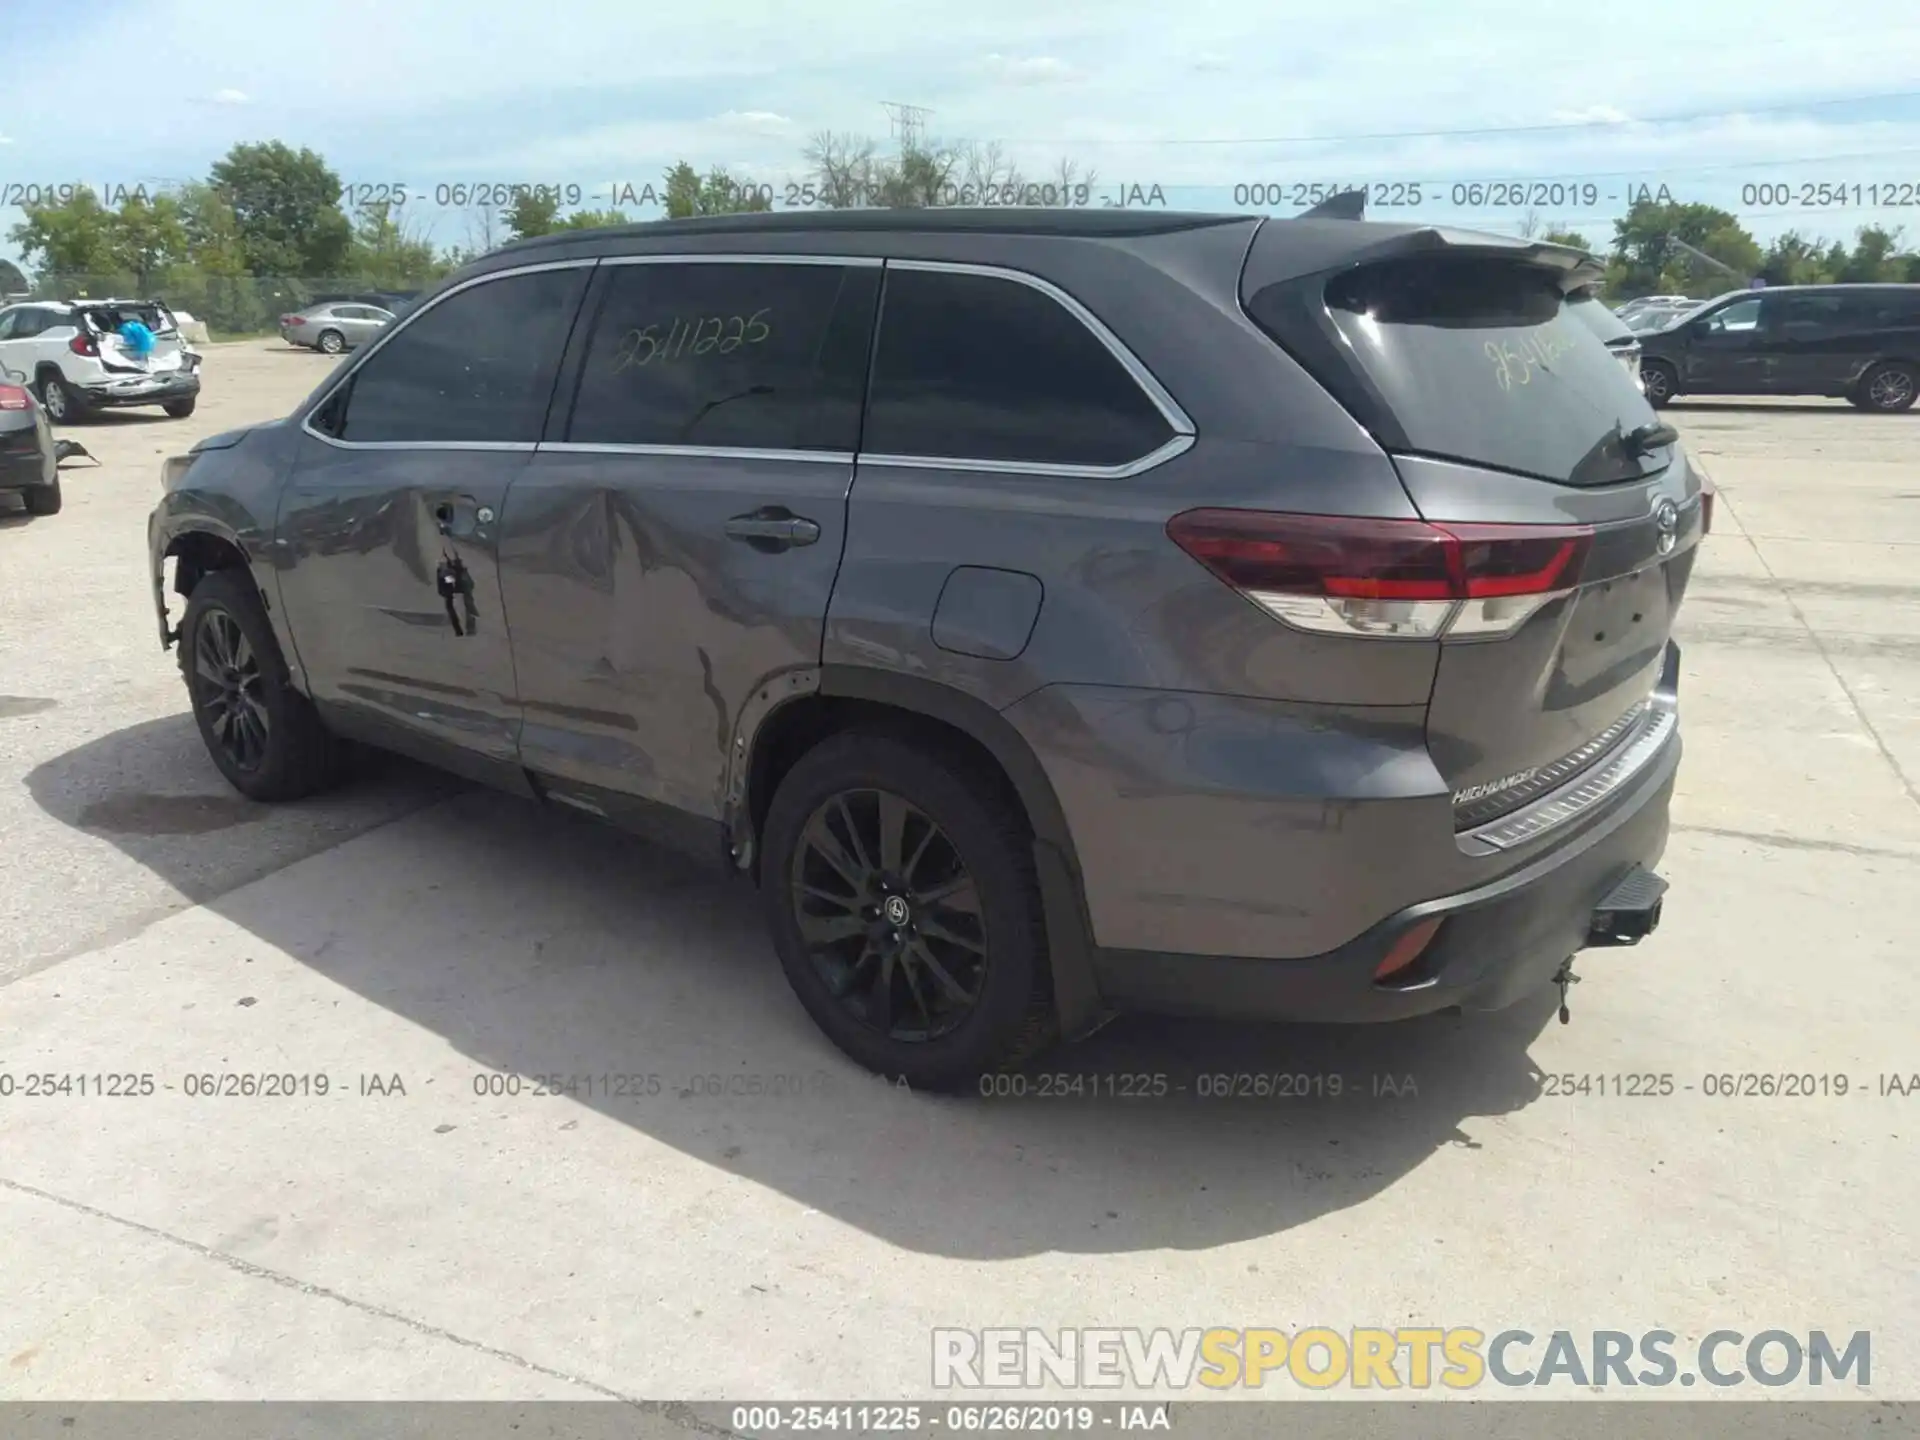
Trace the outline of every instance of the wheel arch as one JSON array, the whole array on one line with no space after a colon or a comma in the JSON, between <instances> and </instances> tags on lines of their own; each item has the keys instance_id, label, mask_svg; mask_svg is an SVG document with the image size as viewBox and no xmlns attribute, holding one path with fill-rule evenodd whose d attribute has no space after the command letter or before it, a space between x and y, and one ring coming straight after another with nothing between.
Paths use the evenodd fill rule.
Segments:
<instances>
[{"instance_id":1,"label":"wheel arch","mask_svg":"<svg viewBox=\"0 0 1920 1440\"><path fill-rule=\"evenodd\" d=\"M1054 1001L1063 1035L1071 1039L1088 1033L1107 1017L1092 974L1090 934L1076 848L1053 784L1027 742L1004 716L987 703L950 686L918 677L859 666L830 665L788 678L778 688L786 691L734 740L739 762L729 789L727 817L736 863L749 866L774 789L791 765L822 739L858 724L893 724L952 744L990 766L1024 816L1033 844L1046 928Z\"/></svg>"}]
</instances>

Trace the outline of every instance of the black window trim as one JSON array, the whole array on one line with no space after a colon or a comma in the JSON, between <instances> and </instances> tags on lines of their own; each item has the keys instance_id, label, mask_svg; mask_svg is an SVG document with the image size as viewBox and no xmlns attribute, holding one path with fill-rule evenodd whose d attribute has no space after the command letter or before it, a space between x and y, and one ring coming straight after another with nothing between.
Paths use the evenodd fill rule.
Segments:
<instances>
[{"instance_id":1,"label":"black window trim","mask_svg":"<svg viewBox=\"0 0 1920 1440\"><path fill-rule=\"evenodd\" d=\"M765 461L791 461L851 466L857 458L855 451L803 450L646 443L541 441L539 453L601 454ZM837 268L880 268L887 262L881 257L785 252L704 252L662 252L605 256L599 262L605 269L644 264L742 264L831 266ZM576 398L581 377L576 374L570 378ZM863 380L862 411L866 400Z\"/></svg>"},{"instance_id":2,"label":"black window trim","mask_svg":"<svg viewBox=\"0 0 1920 1440\"><path fill-rule=\"evenodd\" d=\"M1057 285L1025 271L980 263L889 259L887 269L982 276L1026 285L1051 299L1083 326L1113 355L1175 433L1159 446L1132 461L1110 466L996 460L961 457L900 455L863 451L857 456L861 464L904 468L1112 480L1130 478L1155 468L1185 452L1195 441L1196 429L1191 419L1138 356L1086 307ZM885 329L883 288L881 330Z\"/></svg>"},{"instance_id":3,"label":"black window trim","mask_svg":"<svg viewBox=\"0 0 1920 1440\"><path fill-rule=\"evenodd\" d=\"M553 271L590 269L601 263L600 256L511 267L478 275L447 288L394 324L383 329L378 338L361 352L358 359L301 415L301 432L334 448L355 451L476 451L533 453L541 447L537 441L349 441L330 436L315 428L312 423L342 391L350 386L360 370L413 323L450 298L487 283L521 275Z\"/></svg>"}]
</instances>

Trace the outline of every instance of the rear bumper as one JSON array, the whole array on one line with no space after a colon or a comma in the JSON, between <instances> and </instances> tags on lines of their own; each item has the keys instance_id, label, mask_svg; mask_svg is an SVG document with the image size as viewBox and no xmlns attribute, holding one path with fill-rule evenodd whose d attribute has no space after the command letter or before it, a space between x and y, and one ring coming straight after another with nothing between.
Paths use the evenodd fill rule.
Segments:
<instances>
[{"instance_id":1,"label":"rear bumper","mask_svg":"<svg viewBox=\"0 0 1920 1440\"><path fill-rule=\"evenodd\" d=\"M1273 960L1107 950L1094 954L1095 981L1104 1000L1114 1008L1235 1018L1358 1023L1403 1019L1452 1007L1483 1011L1502 1008L1549 983L1565 958L1587 947L1595 908L1636 865L1651 871L1665 851L1670 800L1682 745L1677 734L1602 823L1561 848L1485 887L1407 907L1338 950L1306 959ZM1436 916L1444 920L1435 939L1398 983L1375 984L1374 972L1403 933Z\"/></svg>"},{"instance_id":2,"label":"rear bumper","mask_svg":"<svg viewBox=\"0 0 1920 1440\"><path fill-rule=\"evenodd\" d=\"M156 377L133 376L117 377L110 381L92 383L77 389L85 404L92 408L109 408L156 405L197 396L203 386L198 372L184 372L178 374Z\"/></svg>"},{"instance_id":3,"label":"rear bumper","mask_svg":"<svg viewBox=\"0 0 1920 1440\"><path fill-rule=\"evenodd\" d=\"M57 480L57 468L52 452L40 450L36 431L0 433L0 491L13 492L52 485Z\"/></svg>"}]
</instances>

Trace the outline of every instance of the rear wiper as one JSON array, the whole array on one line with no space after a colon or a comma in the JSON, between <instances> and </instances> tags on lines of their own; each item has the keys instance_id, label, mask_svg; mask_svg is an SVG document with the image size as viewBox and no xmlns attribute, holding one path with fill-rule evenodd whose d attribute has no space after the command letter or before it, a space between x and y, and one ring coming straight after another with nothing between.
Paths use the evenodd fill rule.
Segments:
<instances>
[{"instance_id":1,"label":"rear wiper","mask_svg":"<svg viewBox=\"0 0 1920 1440\"><path fill-rule=\"evenodd\" d=\"M1626 453L1633 456L1643 455L1655 449L1673 445L1679 440L1679 433L1673 426L1659 421L1650 421L1622 434L1621 439L1622 446Z\"/></svg>"}]
</instances>

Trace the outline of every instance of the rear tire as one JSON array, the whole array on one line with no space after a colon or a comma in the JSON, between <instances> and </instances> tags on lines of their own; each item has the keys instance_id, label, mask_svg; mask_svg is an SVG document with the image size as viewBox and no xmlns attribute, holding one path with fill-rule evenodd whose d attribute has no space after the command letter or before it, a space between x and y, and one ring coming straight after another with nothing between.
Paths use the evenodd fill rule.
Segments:
<instances>
[{"instance_id":1,"label":"rear tire","mask_svg":"<svg viewBox=\"0 0 1920 1440\"><path fill-rule=\"evenodd\" d=\"M1895 361L1876 365L1863 376L1854 394L1849 396L1859 408L1878 413L1898 413L1912 408L1920 391L1920 368L1906 362Z\"/></svg>"},{"instance_id":2,"label":"rear tire","mask_svg":"<svg viewBox=\"0 0 1920 1440\"><path fill-rule=\"evenodd\" d=\"M39 385L39 398L50 420L56 424L69 424L87 417L87 409L74 390L57 373L49 372L42 376Z\"/></svg>"},{"instance_id":3,"label":"rear tire","mask_svg":"<svg viewBox=\"0 0 1920 1440\"><path fill-rule=\"evenodd\" d=\"M179 656L195 719L211 759L237 791L256 801L275 802L302 798L333 786L344 772L346 746L326 730L308 698L294 688L259 596L245 570L218 570L205 575L193 589L180 629Z\"/></svg>"},{"instance_id":4,"label":"rear tire","mask_svg":"<svg viewBox=\"0 0 1920 1440\"><path fill-rule=\"evenodd\" d=\"M194 415L197 403L197 397L184 400L167 402L162 407L165 414L174 419L184 419Z\"/></svg>"},{"instance_id":5,"label":"rear tire","mask_svg":"<svg viewBox=\"0 0 1920 1440\"><path fill-rule=\"evenodd\" d=\"M63 500L60 482L57 476L50 485L29 488L21 492L24 505L28 514L34 516L50 516L60 512Z\"/></svg>"},{"instance_id":6,"label":"rear tire","mask_svg":"<svg viewBox=\"0 0 1920 1440\"><path fill-rule=\"evenodd\" d=\"M347 347L343 333L328 328L320 334L317 341L317 347L321 352L330 356L337 356L343 353Z\"/></svg>"},{"instance_id":7,"label":"rear tire","mask_svg":"<svg viewBox=\"0 0 1920 1440\"><path fill-rule=\"evenodd\" d=\"M1026 826L998 782L965 759L880 731L833 735L803 756L782 780L765 818L759 876L766 917L783 969L799 1001L832 1042L866 1069L924 1090L955 1090L1024 1063L1057 1034L1039 893Z\"/></svg>"},{"instance_id":8,"label":"rear tire","mask_svg":"<svg viewBox=\"0 0 1920 1440\"><path fill-rule=\"evenodd\" d=\"M1663 362L1642 362L1641 373L1644 394L1650 405L1657 409L1664 408L1674 399L1678 389L1677 372Z\"/></svg>"}]
</instances>

